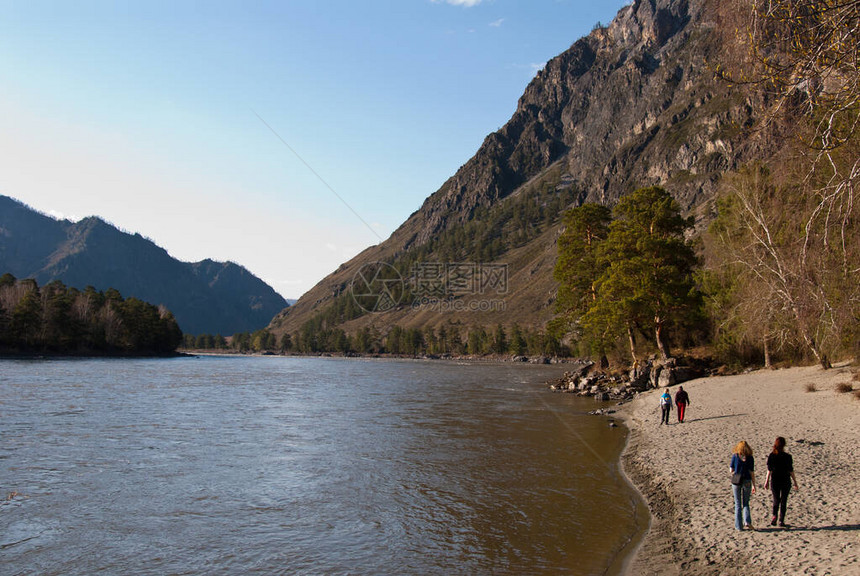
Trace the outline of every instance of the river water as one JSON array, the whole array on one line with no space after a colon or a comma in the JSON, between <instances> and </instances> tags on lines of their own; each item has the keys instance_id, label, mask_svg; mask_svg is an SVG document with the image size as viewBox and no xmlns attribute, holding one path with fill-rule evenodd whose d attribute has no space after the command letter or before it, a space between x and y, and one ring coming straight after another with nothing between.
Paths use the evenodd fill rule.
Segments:
<instances>
[{"instance_id":1,"label":"river water","mask_svg":"<svg viewBox=\"0 0 860 576\"><path fill-rule=\"evenodd\" d=\"M648 523L647 510L618 472L617 459L625 440L625 429L609 427L605 418L586 415L594 401L548 392L544 382L564 371L560 366L266 357L201 357L169 359L3 360L0 366L0 570L5 575L188 574L392 575L615 574Z\"/></svg>"}]
</instances>

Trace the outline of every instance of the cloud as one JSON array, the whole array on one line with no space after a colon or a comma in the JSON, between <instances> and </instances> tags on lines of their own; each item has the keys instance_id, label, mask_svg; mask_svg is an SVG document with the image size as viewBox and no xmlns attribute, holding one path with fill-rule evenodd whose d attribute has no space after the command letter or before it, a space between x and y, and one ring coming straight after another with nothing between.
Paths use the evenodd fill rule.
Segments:
<instances>
[{"instance_id":1,"label":"cloud","mask_svg":"<svg viewBox=\"0 0 860 576\"><path fill-rule=\"evenodd\" d=\"M527 72L532 79L540 72L544 69L547 63L543 62L541 63L535 63L525 64L515 63L509 66L514 69L527 71Z\"/></svg>"},{"instance_id":2,"label":"cloud","mask_svg":"<svg viewBox=\"0 0 860 576\"><path fill-rule=\"evenodd\" d=\"M542 63L531 63L529 66L532 71L532 75L537 75L539 72L543 70L546 65L546 61Z\"/></svg>"},{"instance_id":3,"label":"cloud","mask_svg":"<svg viewBox=\"0 0 860 576\"><path fill-rule=\"evenodd\" d=\"M468 7L472 7L480 4L482 0L431 0L435 3L445 2L450 5Z\"/></svg>"},{"instance_id":4,"label":"cloud","mask_svg":"<svg viewBox=\"0 0 860 576\"><path fill-rule=\"evenodd\" d=\"M494 21L489 24L490 27L497 27L495 28L501 27L503 22L504 22L505 18L501 18L495 21Z\"/></svg>"}]
</instances>

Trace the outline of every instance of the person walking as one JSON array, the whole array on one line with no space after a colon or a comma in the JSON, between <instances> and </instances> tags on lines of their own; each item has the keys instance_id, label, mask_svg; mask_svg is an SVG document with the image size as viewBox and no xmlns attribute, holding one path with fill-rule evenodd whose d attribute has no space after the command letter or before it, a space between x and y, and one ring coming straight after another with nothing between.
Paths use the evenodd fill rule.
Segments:
<instances>
[{"instance_id":1,"label":"person walking","mask_svg":"<svg viewBox=\"0 0 860 576\"><path fill-rule=\"evenodd\" d=\"M765 483L765 489L770 488L773 500L771 526L775 526L778 520L780 527L785 527L785 518L788 496L793 481L795 490L799 488L793 467L793 460L792 455L784 451L786 442L784 437L777 437L774 444L772 451L768 456L767 463L768 470Z\"/></svg>"},{"instance_id":2,"label":"person walking","mask_svg":"<svg viewBox=\"0 0 860 576\"><path fill-rule=\"evenodd\" d=\"M732 484L735 509L735 530L753 530L749 505L751 494L756 493L755 466L753 452L750 446L743 439L734 447L730 467L732 475Z\"/></svg>"},{"instance_id":3,"label":"person walking","mask_svg":"<svg viewBox=\"0 0 860 576\"><path fill-rule=\"evenodd\" d=\"M660 398L660 406L662 414L661 419L661 425L664 424L669 425L669 416L672 409L672 398L667 388Z\"/></svg>"},{"instance_id":4,"label":"person walking","mask_svg":"<svg viewBox=\"0 0 860 576\"><path fill-rule=\"evenodd\" d=\"M683 388L683 386L679 386L679 389L675 395L675 403L677 410L677 416L679 424L684 422L686 408L690 403L689 395Z\"/></svg>"}]
</instances>

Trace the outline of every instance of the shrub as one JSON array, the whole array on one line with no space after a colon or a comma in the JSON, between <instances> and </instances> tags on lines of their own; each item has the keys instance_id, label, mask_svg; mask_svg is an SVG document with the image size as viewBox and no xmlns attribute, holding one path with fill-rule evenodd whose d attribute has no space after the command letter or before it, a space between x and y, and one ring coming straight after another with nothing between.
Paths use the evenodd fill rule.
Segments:
<instances>
[{"instance_id":1,"label":"shrub","mask_svg":"<svg viewBox=\"0 0 860 576\"><path fill-rule=\"evenodd\" d=\"M839 393L849 393L853 391L853 387L851 383L849 382L844 382L846 383L841 383L837 385L836 390Z\"/></svg>"},{"instance_id":2,"label":"shrub","mask_svg":"<svg viewBox=\"0 0 860 576\"><path fill-rule=\"evenodd\" d=\"M815 384L811 382L806 384L805 388L806 392L815 392L817 389Z\"/></svg>"}]
</instances>

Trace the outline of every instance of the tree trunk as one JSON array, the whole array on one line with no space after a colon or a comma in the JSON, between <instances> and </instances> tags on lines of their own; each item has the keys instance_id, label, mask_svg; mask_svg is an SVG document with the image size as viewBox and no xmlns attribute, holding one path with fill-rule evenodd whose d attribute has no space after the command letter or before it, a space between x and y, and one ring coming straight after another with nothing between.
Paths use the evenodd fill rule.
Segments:
<instances>
[{"instance_id":1,"label":"tree trunk","mask_svg":"<svg viewBox=\"0 0 860 576\"><path fill-rule=\"evenodd\" d=\"M661 360L665 361L669 358L668 349L663 339L662 329L663 329L662 323L657 317L655 320L655 337L657 345L661 358Z\"/></svg>"},{"instance_id":2,"label":"tree trunk","mask_svg":"<svg viewBox=\"0 0 860 576\"><path fill-rule=\"evenodd\" d=\"M765 369L771 369L772 367L770 351L769 343L769 339L766 334L763 338L764 357L765 365Z\"/></svg>"},{"instance_id":3,"label":"tree trunk","mask_svg":"<svg viewBox=\"0 0 860 576\"><path fill-rule=\"evenodd\" d=\"M632 328L628 323L627 330L628 338L630 349L631 354L634 365L638 365L638 360L636 355L635 344L635 339L633 333Z\"/></svg>"},{"instance_id":4,"label":"tree trunk","mask_svg":"<svg viewBox=\"0 0 860 576\"><path fill-rule=\"evenodd\" d=\"M830 369L832 366L826 354L820 351L814 340L810 336L807 330L803 325L800 315L795 306L793 310L801 332L802 337L805 343L823 369Z\"/></svg>"}]
</instances>

